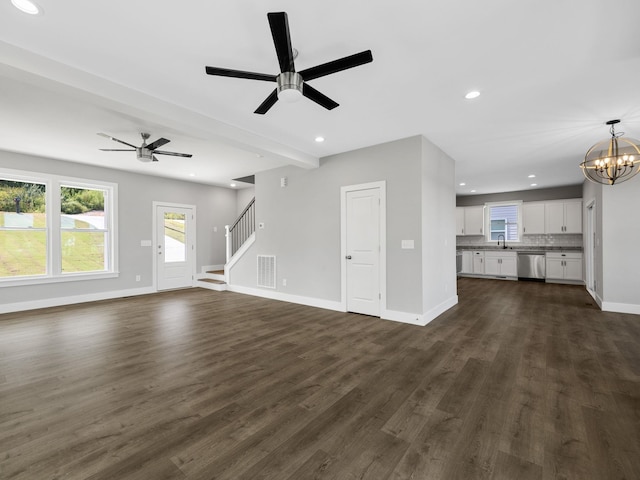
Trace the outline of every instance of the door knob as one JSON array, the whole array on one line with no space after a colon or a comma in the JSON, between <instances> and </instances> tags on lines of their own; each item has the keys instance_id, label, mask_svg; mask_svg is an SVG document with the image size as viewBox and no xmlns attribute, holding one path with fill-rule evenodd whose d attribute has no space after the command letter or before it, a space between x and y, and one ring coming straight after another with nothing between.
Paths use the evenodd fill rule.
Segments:
<instances>
[{"instance_id":1,"label":"door knob","mask_svg":"<svg viewBox=\"0 0 640 480\"><path fill-rule=\"evenodd\" d=\"M348 260L352 259L352 256L350 255L348 255L344 257Z\"/></svg>"}]
</instances>

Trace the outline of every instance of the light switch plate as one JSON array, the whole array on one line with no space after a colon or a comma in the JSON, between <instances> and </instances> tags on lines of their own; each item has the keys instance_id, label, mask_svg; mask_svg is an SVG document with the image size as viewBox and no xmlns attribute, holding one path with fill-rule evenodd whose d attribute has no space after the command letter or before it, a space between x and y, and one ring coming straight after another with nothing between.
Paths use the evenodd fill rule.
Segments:
<instances>
[{"instance_id":1,"label":"light switch plate","mask_svg":"<svg viewBox=\"0 0 640 480\"><path fill-rule=\"evenodd\" d=\"M414 240L402 240L401 243L401 248L404 249L414 249Z\"/></svg>"},{"instance_id":2,"label":"light switch plate","mask_svg":"<svg viewBox=\"0 0 640 480\"><path fill-rule=\"evenodd\" d=\"M140 246L145 247L151 247L152 245L152 241L150 240L141 240L140 242Z\"/></svg>"}]
</instances>

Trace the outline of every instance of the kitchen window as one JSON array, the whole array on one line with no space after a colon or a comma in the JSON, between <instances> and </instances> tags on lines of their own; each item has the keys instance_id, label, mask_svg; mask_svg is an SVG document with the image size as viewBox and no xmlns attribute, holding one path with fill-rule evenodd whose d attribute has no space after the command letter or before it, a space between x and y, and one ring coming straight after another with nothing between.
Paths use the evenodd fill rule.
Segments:
<instances>
[{"instance_id":1,"label":"kitchen window","mask_svg":"<svg viewBox=\"0 0 640 480\"><path fill-rule=\"evenodd\" d=\"M499 236L503 235L506 241L515 242L520 241L520 229L522 214L521 212L522 202L510 202L506 203L489 203L485 204L487 213L486 219L487 223L485 231L487 232L486 240L492 242L498 241Z\"/></svg>"},{"instance_id":2,"label":"kitchen window","mask_svg":"<svg viewBox=\"0 0 640 480\"><path fill-rule=\"evenodd\" d=\"M116 219L117 185L105 182L61 177L27 172L0 170L0 285L20 285L117 276Z\"/></svg>"}]
</instances>

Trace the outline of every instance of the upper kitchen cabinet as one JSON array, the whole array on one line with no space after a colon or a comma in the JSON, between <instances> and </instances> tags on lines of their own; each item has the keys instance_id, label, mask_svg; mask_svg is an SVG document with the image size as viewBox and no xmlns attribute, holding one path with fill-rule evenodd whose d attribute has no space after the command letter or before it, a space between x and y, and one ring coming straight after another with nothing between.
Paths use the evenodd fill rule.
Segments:
<instances>
[{"instance_id":1,"label":"upper kitchen cabinet","mask_svg":"<svg viewBox=\"0 0 640 480\"><path fill-rule=\"evenodd\" d=\"M569 200L549 202L545 202L545 233L550 234L578 234L582 233L582 201L578 199L576 200Z\"/></svg>"},{"instance_id":2,"label":"upper kitchen cabinet","mask_svg":"<svg viewBox=\"0 0 640 480\"><path fill-rule=\"evenodd\" d=\"M484 206L472 206L470 207L465 207L465 219L464 223L465 227L464 234L467 235L484 235Z\"/></svg>"},{"instance_id":3,"label":"upper kitchen cabinet","mask_svg":"<svg viewBox=\"0 0 640 480\"><path fill-rule=\"evenodd\" d=\"M469 207L456 207L456 235L484 235L484 206L471 206Z\"/></svg>"},{"instance_id":4,"label":"upper kitchen cabinet","mask_svg":"<svg viewBox=\"0 0 640 480\"><path fill-rule=\"evenodd\" d=\"M541 202L527 202L522 204L523 220L523 234L545 234L545 203Z\"/></svg>"},{"instance_id":5,"label":"upper kitchen cabinet","mask_svg":"<svg viewBox=\"0 0 640 480\"><path fill-rule=\"evenodd\" d=\"M456 234L457 236L462 235L464 235L464 217L465 219L464 211L464 207L456 207Z\"/></svg>"}]
</instances>

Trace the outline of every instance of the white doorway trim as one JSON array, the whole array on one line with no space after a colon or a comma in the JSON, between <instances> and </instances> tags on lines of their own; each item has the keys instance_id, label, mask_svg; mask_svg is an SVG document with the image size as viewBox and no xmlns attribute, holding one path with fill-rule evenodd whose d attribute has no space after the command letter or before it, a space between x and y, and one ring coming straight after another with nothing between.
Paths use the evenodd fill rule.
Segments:
<instances>
[{"instance_id":1,"label":"white doorway trim","mask_svg":"<svg viewBox=\"0 0 640 480\"><path fill-rule=\"evenodd\" d=\"M386 181L377 181L368 183L345 186L341 187L340 194L341 218L341 303L342 311L347 311L347 266L346 262L347 248L347 204L346 200L348 192L378 188L380 196L379 222L380 240L379 273L380 309L380 317L387 310L386 271Z\"/></svg>"},{"instance_id":2,"label":"white doorway trim","mask_svg":"<svg viewBox=\"0 0 640 480\"><path fill-rule=\"evenodd\" d=\"M196 235L197 230L196 227L196 205L173 203L169 202L153 201L152 206L153 229L152 230L152 250L153 282L153 289L158 292L158 276L157 253L159 242L157 231L158 227L157 216L158 208L165 207L170 208L190 209L193 215L193 220L189 224L189 231L188 235L191 237L192 253L192 285L195 281L197 260Z\"/></svg>"},{"instance_id":3,"label":"white doorway trim","mask_svg":"<svg viewBox=\"0 0 640 480\"><path fill-rule=\"evenodd\" d=\"M594 199L586 204L585 209L586 225L585 252L585 282L588 293L597 301L597 290L595 274L595 246L596 224L596 218L595 214L596 210L596 200Z\"/></svg>"}]
</instances>

